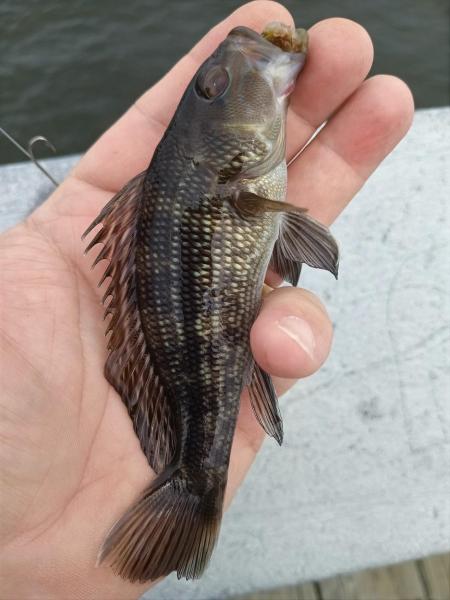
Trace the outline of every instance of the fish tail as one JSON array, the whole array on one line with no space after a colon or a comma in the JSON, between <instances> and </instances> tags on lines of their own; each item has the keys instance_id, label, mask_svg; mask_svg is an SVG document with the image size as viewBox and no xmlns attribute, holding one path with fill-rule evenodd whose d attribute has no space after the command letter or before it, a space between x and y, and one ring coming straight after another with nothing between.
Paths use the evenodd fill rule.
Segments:
<instances>
[{"instance_id":1,"label":"fish tail","mask_svg":"<svg viewBox=\"0 0 450 600\"><path fill-rule=\"evenodd\" d=\"M217 539L220 527L225 486L224 477L211 475L209 479L196 482L189 478L183 469L168 468L144 491L139 499L121 518L112 528L106 538L99 553L98 564L106 560L118 575L133 582L144 582L157 579L176 570L178 578L192 579L200 577L208 563Z\"/></svg>"}]
</instances>

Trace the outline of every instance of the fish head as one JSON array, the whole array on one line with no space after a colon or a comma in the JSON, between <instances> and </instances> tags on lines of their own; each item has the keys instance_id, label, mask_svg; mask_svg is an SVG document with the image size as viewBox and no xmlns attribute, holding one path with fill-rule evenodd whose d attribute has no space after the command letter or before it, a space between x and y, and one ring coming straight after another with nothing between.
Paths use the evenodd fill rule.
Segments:
<instances>
[{"instance_id":1,"label":"fish head","mask_svg":"<svg viewBox=\"0 0 450 600\"><path fill-rule=\"evenodd\" d=\"M285 122L289 96L294 88L296 79L305 62L307 47L307 34L305 30L295 29L279 23L271 23L260 34L246 27L235 27L217 49L201 66L187 90L183 103L184 121L190 124L184 129L196 155L207 156L209 164L218 169L225 169L236 156L240 156L241 164L240 177L253 177L264 175L285 158Z\"/></svg>"},{"instance_id":2,"label":"fish head","mask_svg":"<svg viewBox=\"0 0 450 600\"><path fill-rule=\"evenodd\" d=\"M305 64L308 40L308 33L303 29L294 29L282 23L275 22L267 25L261 35L246 27L237 27L230 32L219 51L223 56L223 65L230 72L230 84L231 90L229 102L235 102L239 105L242 100L246 100L249 105L253 105L253 118L256 123L273 118L280 112L280 106L286 108L288 98L294 88L297 76Z\"/></svg>"}]
</instances>

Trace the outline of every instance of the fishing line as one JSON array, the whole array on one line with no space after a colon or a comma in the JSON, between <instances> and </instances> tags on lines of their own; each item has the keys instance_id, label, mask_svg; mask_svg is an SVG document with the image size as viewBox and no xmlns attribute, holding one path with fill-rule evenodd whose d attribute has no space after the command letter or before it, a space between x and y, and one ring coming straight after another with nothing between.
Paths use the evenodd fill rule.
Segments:
<instances>
[{"instance_id":1,"label":"fishing line","mask_svg":"<svg viewBox=\"0 0 450 600\"><path fill-rule=\"evenodd\" d=\"M50 141L46 138L44 136L38 135L31 138L28 143L28 149L24 148L23 146L1 127L0 128L0 132L24 154L28 157L37 168L46 175L56 188L59 184L43 166L39 162L35 157L33 151L33 147L37 142L42 141L55 153L56 149Z\"/></svg>"}]
</instances>

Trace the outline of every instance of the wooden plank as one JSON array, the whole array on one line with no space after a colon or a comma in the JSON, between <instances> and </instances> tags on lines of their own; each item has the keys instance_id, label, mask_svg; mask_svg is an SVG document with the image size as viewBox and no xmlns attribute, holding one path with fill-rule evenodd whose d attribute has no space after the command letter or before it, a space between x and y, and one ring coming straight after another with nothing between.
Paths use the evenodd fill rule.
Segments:
<instances>
[{"instance_id":1,"label":"wooden plank","mask_svg":"<svg viewBox=\"0 0 450 600\"><path fill-rule=\"evenodd\" d=\"M305 583L300 586L295 587L297 595L295 597L296 600L320 600L320 599L317 593L318 586L311 582L312 583Z\"/></svg>"},{"instance_id":2,"label":"wooden plank","mask_svg":"<svg viewBox=\"0 0 450 600\"><path fill-rule=\"evenodd\" d=\"M415 562L411 561L403 564L388 567L381 569L370 570L344 576L339 576L319 583L322 600L427 600L427 596L418 571Z\"/></svg>"},{"instance_id":3,"label":"wooden plank","mask_svg":"<svg viewBox=\"0 0 450 600\"><path fill-rule=\"evenodd\" d=\"M418 561L418 567L423 579L427 594L429 600L450 600L450 554L434 556Z\"/></svg>"},{"instance_id":4,"label":"wooden plank","mask_svg":"<svg viewBox=\"0 0 450 600\"><path fill-rule=\"evenodd\" d=\"M424 559L357 573L339 576L316 583L312 582L289 587L284 587L235 598L235 600L450 600L450 554L434 556Z\"/></svg>"},{"instance_id":5,"label":"wooden plank","mask_svg":"<svg viewBox=\"0 0 450 600\"><path fill-rule=\"evenodd\" d=\"M320 599L316 591L316 585L313 583L306 583L296 586L289 586L243 596L234 600L320 600Z\"/></svg>"}]
</instances>

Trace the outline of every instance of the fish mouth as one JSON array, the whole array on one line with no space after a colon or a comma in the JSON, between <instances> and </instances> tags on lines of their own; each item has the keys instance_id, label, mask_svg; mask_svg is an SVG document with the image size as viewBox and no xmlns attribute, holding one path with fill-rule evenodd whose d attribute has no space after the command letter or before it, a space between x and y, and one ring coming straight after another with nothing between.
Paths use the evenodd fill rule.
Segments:
<instances>
[{"instance_id":1,"label":"fish mouth","mask_svg":"<svg viewBox=\"0 0 450 600\"><path fill-rule=\"evenodd\" d=\"M301 28L297 28L295 29L280 22L272 22L265 27L261 35L265 39L275 46L282 50L283 52L292 53L306 54L308 47L308 34L306 30Z\"/></svg>"},{"instance_id":2,"label":"fish mouth","mask_svg":"<svg viewBox=\"0 0 450 600\"><path fill-rule=\"evenodd\" d=\"M254 52L258 49L263 56L274 55L274 49L276 48L275 52L280 52L298 54L306 54L308 46L308 32L304 29L291 27L281 22L271 22L266 26L261 34L260 34L249 28L243 26L239 26L230 31L228 37L234 39L239 45L244 52L249 51Z\"/></svg>"},{"instance_id":3,"label":"fish mouth","mask_svg":"<svg viewBox=\"0 0 450 600\"><path fill-rule=\"evenodd\" d=\"M272 22L267 25L261 34L243 26L234 28L227 36L235 42L239 50L249 61L253 66L263 73L266 78L272 81L275 92L280 99L284 99L291 93L295 86L295 81L305 62L308 46L308 34L306 30L298 28L294 28L279 22Z\"/></svg>"}]
</instances>

